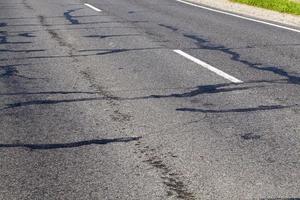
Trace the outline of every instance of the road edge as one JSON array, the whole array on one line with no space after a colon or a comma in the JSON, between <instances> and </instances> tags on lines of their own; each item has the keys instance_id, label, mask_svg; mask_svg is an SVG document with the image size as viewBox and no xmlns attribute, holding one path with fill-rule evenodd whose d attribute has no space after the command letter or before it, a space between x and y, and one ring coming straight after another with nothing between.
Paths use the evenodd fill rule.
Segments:
<instances>
[{"instance_id":1,"label":"road edge","mask_svg":"<svg viewBox=\"0 0 300 200\"><path fill-rule=\"evenodd\" d=\"M290 26L295 28L298 29L300 28L300 16L291 15L291 14L282 13L262 8L254 7L247 5L231 2L227 0L209 1L211 0L184 0L184 1L202 6L206 6L209 8L217 9L221 11L223 11L242 16L274 23L279 24Z\"/></svg>"}]
</instances>

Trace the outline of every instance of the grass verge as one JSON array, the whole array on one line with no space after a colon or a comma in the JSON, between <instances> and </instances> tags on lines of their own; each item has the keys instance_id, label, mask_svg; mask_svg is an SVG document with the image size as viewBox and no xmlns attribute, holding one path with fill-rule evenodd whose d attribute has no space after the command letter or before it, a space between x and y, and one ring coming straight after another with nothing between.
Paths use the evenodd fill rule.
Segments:
<instances>
[{"instance_id":1,"label":"grass verge","mask_svg":"<svg viewBox=\"0 0 300 200\"><path fill-rule=\"evenodd\" d=\"M229 1L236 2L246 4L259 7L268 9L281 12L283 13L287 13L296 15L300 15L300 3L294 1L288 0L231 0Z\"/></svg>"}]
</instances>

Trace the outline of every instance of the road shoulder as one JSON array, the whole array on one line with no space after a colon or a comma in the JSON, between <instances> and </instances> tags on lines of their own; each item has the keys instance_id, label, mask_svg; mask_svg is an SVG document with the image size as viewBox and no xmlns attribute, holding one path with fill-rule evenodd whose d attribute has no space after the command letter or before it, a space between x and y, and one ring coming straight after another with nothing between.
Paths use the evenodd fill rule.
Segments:
<instances>
[{"instance_id":1,"label":"road shoulder","mask_svg":"<svg viewBox=\"0 0 300 200\"><path fill-rule=\"evenodd\" d=\"M274 11L269 10L250 6L237 3L234 3L227 0L217 0L213 1L209 0L189 0L186 2L190 2L200 4L219 9L239 14L246 16L257 18L263 20L272 21L272 22L284 24L300 28L300 16L296 16L294 15L281 13Z\"/></svg>"}]
</instances>

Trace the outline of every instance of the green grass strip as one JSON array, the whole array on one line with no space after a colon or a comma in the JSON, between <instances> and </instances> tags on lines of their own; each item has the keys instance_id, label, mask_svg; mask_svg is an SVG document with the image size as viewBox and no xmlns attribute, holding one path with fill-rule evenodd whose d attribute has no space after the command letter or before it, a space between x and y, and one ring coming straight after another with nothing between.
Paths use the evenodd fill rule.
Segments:
<instances>
[{"instance_id":1,"label":"green grass strip","mask_svg":"<svg viewBox=\"0 0 300 200\"><path fill-rule=\"evenodd\" d=\"M289 0L231 0L232 2L236 2L250 5L268 9L281 12L283 13L287 13L296 15L300 15L300 3Z\"/></svg>"}]
</instances>

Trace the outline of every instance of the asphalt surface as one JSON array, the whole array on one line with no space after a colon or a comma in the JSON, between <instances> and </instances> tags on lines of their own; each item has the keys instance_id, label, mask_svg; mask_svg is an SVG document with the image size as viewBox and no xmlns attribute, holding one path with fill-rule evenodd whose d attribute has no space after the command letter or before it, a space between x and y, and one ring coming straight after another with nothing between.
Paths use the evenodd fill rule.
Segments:
<instances>
[{"instance_id":1,"label":"asphalt surface","mask_svg":"<svg viewBox=\"0 0 300 200\"><path fill-rule=\"evenodd\" d=\"M239 199L300 198L300 68L300 34L290 31L186 5L174 0L74 0L0 0L0 200L23 199L134 199L138 200L173 199ZM244 82L235 84L173 51L180 50ZM84 5L86 2L102 10L98 12Z\"/></svg>"}]
</instances>

